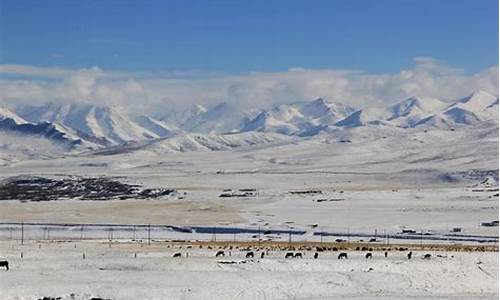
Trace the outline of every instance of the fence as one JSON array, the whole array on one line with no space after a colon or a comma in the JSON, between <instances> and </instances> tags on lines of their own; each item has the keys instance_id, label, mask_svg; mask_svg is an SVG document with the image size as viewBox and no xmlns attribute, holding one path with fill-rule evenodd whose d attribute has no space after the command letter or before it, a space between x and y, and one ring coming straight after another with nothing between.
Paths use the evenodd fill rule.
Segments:
<instances>
[{"instance_id":1,"label":"fence","mask_svg":"<svg viewBox=\"0 0 500 300\"><path fill-rule=\"evenodd\" d=\"M130 240L150 243L157 241L265 241L269 240L287 242L373 242L386 244L395 243L414 243L475 244L498 244L498 236L472 235L445 232L437 233L432 233L425 231L405 233L374 229L370 232L354 230L347 228L339 230L334 228L317 228L309 230L286 227L239 227L217 226L185 226L146 224L70 224L45 223L0 223L0 240L8 240L17 242L22 244L28 241L77 240Z\"/></svg>"}]
</instances>

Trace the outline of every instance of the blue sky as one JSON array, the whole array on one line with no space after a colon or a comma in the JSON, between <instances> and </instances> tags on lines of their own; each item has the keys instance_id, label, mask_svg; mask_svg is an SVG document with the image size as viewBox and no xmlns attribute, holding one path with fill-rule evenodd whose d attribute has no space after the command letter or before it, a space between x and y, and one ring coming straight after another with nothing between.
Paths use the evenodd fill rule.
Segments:
<instances>
[{"instance_id":1,"label":"blue sky","mask_svg":"<svg viewBox=\"0 0 500 300\"><path fill-rule=\"evenodd\" d=\"M0 64L16 64L45 67L82 68L97 66L105 70L142 71L184 71L197 70L238 74L256 71L269 72L284 71L294 67L313 69L355 69L374 73L395 72L413 66L415 57L432 57L470 73L498 65L498 0L367 0L295 1L291 0L237 1L147 1L92 1L52 0L48 1L0 0L1 7L0 26Z\"/></svg>"}]
</instances>

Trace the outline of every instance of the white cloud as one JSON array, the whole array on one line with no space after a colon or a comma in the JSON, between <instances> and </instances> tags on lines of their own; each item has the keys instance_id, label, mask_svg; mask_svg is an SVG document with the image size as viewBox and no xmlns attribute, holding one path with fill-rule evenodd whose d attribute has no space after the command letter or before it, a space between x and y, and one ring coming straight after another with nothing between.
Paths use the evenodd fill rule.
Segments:
<instances>
[{"instance_id":1,"label":"white cloud","mask_svg":"<svg viewBox=\"0 0 500 300\"><path fill-rule=\"evenodd\" d=\"M339 70L314 70L295 67L285 72L273 72L269 73L255 72L243 75L225 75L196 72L190 73L137 73L107 72L96 67L87 69L74 70L58 68L47 68L13 65L0 65L0 101L7 104L28 103L38 103L50 101L89 102L105 105L120 106L134 113L144 113L150 111L180 109L196 103L208 105L224 101L248 107L264 108L277 104L309 100L320 97L361 107L382 106L413 96L437 98L445 100L456 99L469 94L475 90L484 90L498 95L498 66L494 66L475 74L465 74L462 70L455 68L429 57L417 57L413 67L393 74L376 74L359 71Z\"/></svg>"}]
</instances>

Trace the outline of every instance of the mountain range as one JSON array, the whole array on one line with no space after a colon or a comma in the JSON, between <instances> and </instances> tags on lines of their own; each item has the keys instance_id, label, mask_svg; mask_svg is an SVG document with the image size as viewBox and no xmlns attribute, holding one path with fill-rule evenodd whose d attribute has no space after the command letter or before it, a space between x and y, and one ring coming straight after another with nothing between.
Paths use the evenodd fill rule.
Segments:
<instances>
[{"instance_id":1,"label":"mountain range","mask_svg":"<svg viewBox=\"0 0 500 300\"><path fill-rule=\"evenodd\" d=\"M381 128L433 128L446 129L490 123L498 127L498 96L482 91L477 91L466 97L453 101L442 101L438 99L411 97L386 108L376 108L360 109L321 98L306 102L279 105L267 110L255 109L243 110L233 104L223 102L212 107L194 105L183 112L174 114L169 111L151 116L142 115L133 117L117 108L84 103L63 104L57 103L48 103L44 105L22 105L11 107L0 107L0 132L29 137L41 138L63 145L67 149L82 149L95 150L134 143L172 139L169 143L183 145L193 149L191 141L213 145L213 150L231 148L231 139L220 138L225 135L247 133L246 137L250 144L269 140L263 137L267 132L275 138L277 134L298 137L308 137L324 132L329 132L364 126L377 126Z\"/></svg>"}]
</instances>

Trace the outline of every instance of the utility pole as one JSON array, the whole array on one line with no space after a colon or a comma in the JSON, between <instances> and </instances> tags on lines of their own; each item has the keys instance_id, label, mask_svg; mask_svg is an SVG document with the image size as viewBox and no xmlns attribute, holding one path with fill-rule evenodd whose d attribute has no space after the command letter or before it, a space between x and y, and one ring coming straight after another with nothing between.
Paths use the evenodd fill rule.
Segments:
<instances>
[{"instance_id":1,"label":"utility pole","mask_svg":"<svg viewBox=\"0 0 500 300\"><path fill-rule=\"evenodd\" d=\"M110 226L108 234L109 242L109 247L111 247L111 245L113 237L113 228L111 227Z\"/></svg>"},{"instance_id":2,"label":"utility pole","mask_svg":"<svg viewBox=\"0 0 500 300\"><path fill-rule=\"evenodd\" d=\"M261 235L260 230L260 225L258 228L258 247L260 248L261 244L261 240L260 233Z\"/></svg>"},{"instance_id":3,"label":"utility pole","mask_svg":"<svg viewBox=\"0 0 500 300\"><path fill-rule=\"evenodd\" d=\"M25 244L24 243L24 223L21 223L21 245Z\"/></svg>"},{"instance_id":4,"label":"utility pole","mask_svg":"<svg viewBox=\"0 0 500 300\"><path fill-rule=\"evenodd\" d=\"M350 243L350 228L348 225L347 230L347 235L348 247Z\"/></svg>"},{"instance_id":5,"label":"utility pole","mask_svg":"<svg viewBox=\"0 0 500 300\"><path fill-rule=\"evenodd\" d=\"M148 245L150 245L150 227L151 227L149 223L148 225Z\"/></svg>"}]
</instances>

